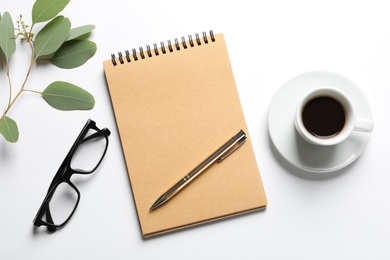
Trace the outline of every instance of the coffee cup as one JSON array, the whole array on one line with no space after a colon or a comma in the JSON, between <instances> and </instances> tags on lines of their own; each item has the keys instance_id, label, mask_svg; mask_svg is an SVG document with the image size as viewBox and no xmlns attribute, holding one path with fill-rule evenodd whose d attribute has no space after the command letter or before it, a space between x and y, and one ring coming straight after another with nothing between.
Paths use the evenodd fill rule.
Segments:
<instances>
[{"instance_id":1,"label":"coffee cup","mask_svg":"<svg viewBox=\"0 0 390 260\"><path fill-rule=\"evenodd\" d=\"M327 86L323 86L312 90L305 95L298 104L295 113L295 127L300 136L305 140L314 145L329 146L339 144L348 138L353 131L370 132L373 130L374 124L373 120L357 117L350 99L341 91L335 88Z\"/></svg>"}]
</instances>

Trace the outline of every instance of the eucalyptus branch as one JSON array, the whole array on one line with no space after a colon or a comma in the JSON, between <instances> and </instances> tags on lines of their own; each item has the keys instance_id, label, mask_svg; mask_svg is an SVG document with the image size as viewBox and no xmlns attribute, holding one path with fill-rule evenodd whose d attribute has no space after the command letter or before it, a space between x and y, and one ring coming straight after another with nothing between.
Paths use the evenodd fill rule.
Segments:
<instances>
[{"instance_id":1,"label":"eucalyptus branch","mask_svg":"<svg viewBox=\"0 0 390 260\"><path fill-rule=\"evenodd\" d=\"M32 20L31 27L24 22L21 14L18 18L16 29L13 25L11 15L7 12L0 14L0 59L8 80L9 92L8 103L0 119L0 133L7 141L14 142L18 140L19 132L16 122L8 116L10 110L23 92L29 92L41 95L46 102L51 106L60 110L85 110L94 108L95 101L92 95L83 89L73 84L61 81L56 81L48 85L43 91L31 90L26 89L27 83L35 65L38 65L40 60L45 60L62 69L72 69L81 66L91 58L96 53L96 44L86 39L95 26L89 25L73 28L69 19L59 14L71 0L57 0L51 3L50 8L47 8L47 0L36 0L32 9ZM31 51L30 63L26 74L22 83L15 96L13 96L13 86L11 81L9 60L16 49L16 45L15 41L19 38L23 42L27 42ZM34 25L43 22L47 22L40 31L35 34L33 31Z\"/></svg>"},{"instance_id":2,"label":"eucalyptus branch","mask_svg":"<svg viewBox=\"0 0 390 260\"><path fill-rule=\"evenodd\" d=\"M10 106L12 97L12 84L11 79L8 68L7 66L6 73L8 81L9 89L9 94L8 107ZM5 113L4 114L5 116Z\"/></svg>"},{"instance_id":3,"label":"eucalyptus branch","mask_svg":"<svg viewBox=\"0 0 390 260\"><path fill-rule=\"evenodd\" d=\"M14 98L12 100L12 89L13 91L9 70L9 65L7 62L7 67L6 72L8 80L10 90L9 91L9 99L7 108L5 110L1 119L4 118L13 105L20 96L22 93L24 89L28 79L32 71L33 67L35 63L35 57L34 59L35 52L33 42L33 35L31 32L27 32L28 25L26 25L24 21L22 19L22 15L20 15L19 19L17 22L18 28L15 30L18 32L15 37L16 40L19 37L21 37L21 41L25 41L28 42L31 49L31 60L29 68L20 89Z\"/></svg>"}]
</instances>

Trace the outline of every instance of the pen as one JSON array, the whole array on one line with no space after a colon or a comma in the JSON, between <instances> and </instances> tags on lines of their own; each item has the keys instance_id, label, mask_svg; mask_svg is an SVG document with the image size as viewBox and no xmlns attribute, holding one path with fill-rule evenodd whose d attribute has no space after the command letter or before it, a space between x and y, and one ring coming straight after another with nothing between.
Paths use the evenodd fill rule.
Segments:
<instances>
[{"instance_id":1,"label":"pen","mask_svg":"<svg viewBox=\"0 0 390 260\"><path fill-rule=\"evenodd\" d=\"M157 199L149 209L151 211L165 203L192 181L209 167L215 162L220 162L235 151L237 149L244 143L247 137L246 137L245 131L241 130L229 140L206 159L196 167L189 173L181 179L174 185Z\"/></svg>"}]
</instances>

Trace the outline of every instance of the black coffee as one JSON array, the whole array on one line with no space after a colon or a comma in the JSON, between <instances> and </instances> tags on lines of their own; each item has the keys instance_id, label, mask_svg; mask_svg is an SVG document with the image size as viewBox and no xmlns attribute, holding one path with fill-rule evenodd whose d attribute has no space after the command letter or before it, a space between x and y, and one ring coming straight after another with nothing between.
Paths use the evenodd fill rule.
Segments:
<instances>
[{"instance_id":1,"label":"black coffee","mask_svg":"<svg viewBox=\"0 0 390 260\"><path fill-rule=\"evenodd\" d=\"M312 99L305 105L302 113L302 117L303 123L306 129L313 135L320 138L328 138L332 137L336 135L343 129L345 122L346 118L344 109L342 105L336 100L330 97L326 96L321 96Z\"/></svg>"}]
</instances>

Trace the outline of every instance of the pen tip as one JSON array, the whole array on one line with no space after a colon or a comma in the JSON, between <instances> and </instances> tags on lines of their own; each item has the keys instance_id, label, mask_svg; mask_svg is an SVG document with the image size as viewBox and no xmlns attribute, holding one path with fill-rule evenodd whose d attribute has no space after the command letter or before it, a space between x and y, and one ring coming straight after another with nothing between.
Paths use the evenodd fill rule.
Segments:
<instances>
[{"instance_id":1,"label":"pen tip","mask_svg":"<svg viewBox=\"0 0 390 260\"><path fill-rule=\"evenodd\" d=\"M159 203L157 206L156 203L155 203L150 207L149 211L152 211L153 210L159 206Z\"/></svg>"},{"instance_id":2,"label":"pen tip","mask_svg":"<svg viewBox=\"0 0 390 260\"><path fill-rule=\"evenodd\" d=\"M165 196L161 196L158 200L157 198L157 201L153 203L154 204L150 207L149 211L151 211L155 209L161 205L165 202L166 202L166 200Z\"/></svg>"}]
</instances>

